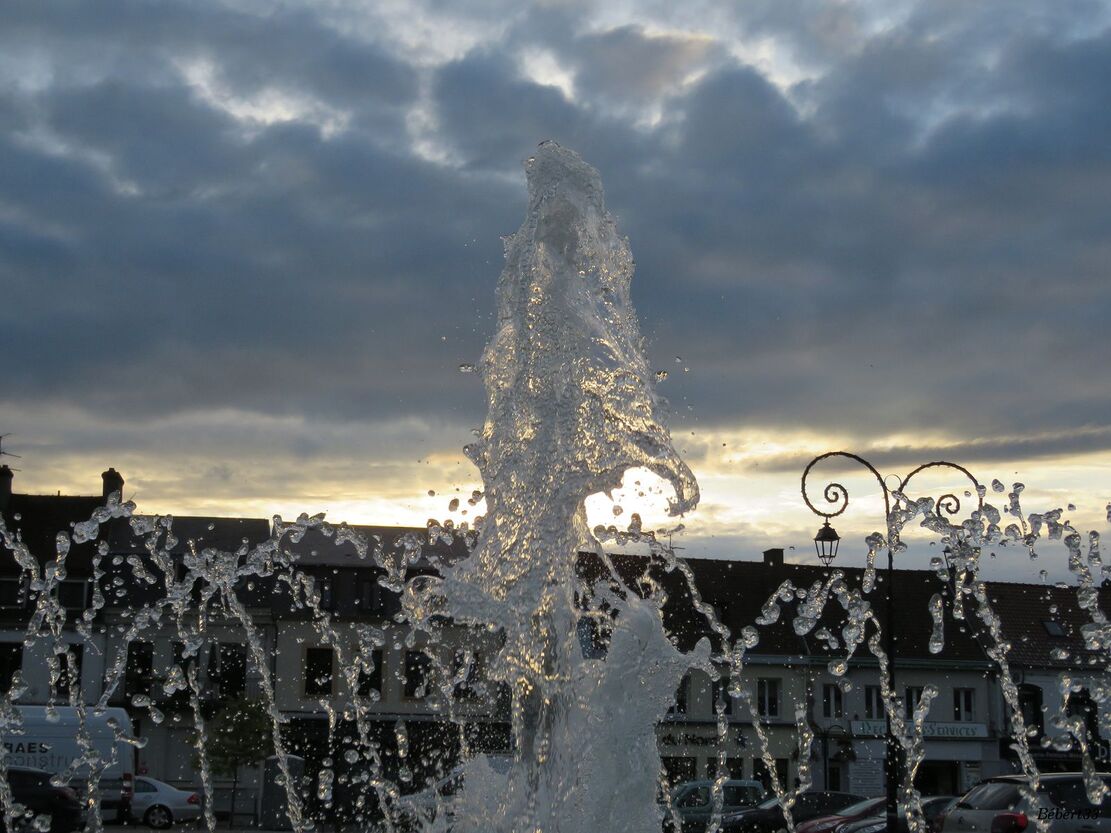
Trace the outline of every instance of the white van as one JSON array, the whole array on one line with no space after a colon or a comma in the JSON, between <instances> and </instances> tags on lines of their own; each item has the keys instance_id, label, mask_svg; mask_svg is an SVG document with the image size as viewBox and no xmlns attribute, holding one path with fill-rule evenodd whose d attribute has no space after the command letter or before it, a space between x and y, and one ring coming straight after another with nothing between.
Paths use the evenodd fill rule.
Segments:
<instances>
[{"instance_id":1,"label":"white van","mask_svg":"<svg viewBox=\"0 0 1111 833\"><path fill-rule=\"evenodd\" d=\"M56 717L52 722L47 716L47 706L16 706L22 717L23 727L18 733L3 732L0 736L7 765L38 768L52 774L62 774L75 761L85 756L78 738L79 720L77 709L72 707L55 707ZM100 808L105 821L126 822L129 817L134 782L135 748L132 744L117 740L118 734L132 737L132 724L126 711L121 708L109 708L98 714L89 705L86 709L85 719L90 744L108 766L102 773L99 786ZM71 783L83 798L82 790L90 775L89 765L84 764L75 771Z\"/></svg>"}]
</instances>

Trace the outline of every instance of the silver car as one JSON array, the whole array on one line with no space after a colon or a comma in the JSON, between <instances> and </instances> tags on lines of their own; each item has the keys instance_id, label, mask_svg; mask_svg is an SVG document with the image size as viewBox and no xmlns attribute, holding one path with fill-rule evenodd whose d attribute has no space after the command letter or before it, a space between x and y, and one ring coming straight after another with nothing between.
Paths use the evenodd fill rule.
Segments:
<instances>
[{"instance_id":1,"label":"silver car","mask_svg":"<svg viewBox=\"0 0 1111 833\"><path fill-rule=\"evenodd\" d=\"M1041 775L1037 796L1040 809L1034 810L1021 795L1019 788L1025 779L1021 776L1000 776L980 783L965 794L945 816L941 833L1021 833L1027 829L1034 831L1039 813L1054 833L1111 833L1111 796L1104 799L1102 806L1089 803L1082 775L1078 773L1054 773ZM1111 774L1100 773L1100 777L1111 788Z\"/></svg>"},{"instance_id":2,"label":"silver car","mask_svg":"<svg viewBox=\"0 0 1111 833\"><path fill-rule=\"evenodd\" d=\"M196 791L182 790L158 780L145 776L136 776L134 780L134 790L131 806L132 817L137 821L156 829L165 829L175 823L196 820L202 813L202 798Z\"/></svg>"}]
</instances>

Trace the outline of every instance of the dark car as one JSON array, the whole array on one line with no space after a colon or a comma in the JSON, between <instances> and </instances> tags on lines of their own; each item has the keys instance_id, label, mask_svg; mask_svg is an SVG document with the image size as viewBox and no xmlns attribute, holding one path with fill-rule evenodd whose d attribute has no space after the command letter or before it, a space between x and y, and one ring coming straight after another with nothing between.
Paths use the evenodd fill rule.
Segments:
<instances>
[{"instance_id":1,"label":"dark car","mask_svg":"<svg viewBox=\"0 0 1111 833\"><path fill-rule=\"evenodd\" d=\"M1088 798L1083 773L1046 773L1041 776L1037 793L1037 808L1029 804L1020 789L1026 780L1019 775L1000 776L985 780L968 791L945 816L942 828L943 833L1019 833L1036 825L1035 813L1039 812L1050 822L1051 833L1111 833L1111 793L1107 794L1101 805L1092 805ZM1111 787L1111 773L1099 773L1095 776L1103 780L1106 786Z\"/></svg>"},{"instance_id":2,"label":"dark car","mask_svg":"<svg viewBox=\"0 0 1111 833\"><path fill-rule=\"evenodd\" d=\"M713 813L714 799L714 781L706 779L680 784L672 791L664 827L668 830L674 829L672 814L680 820L683 831L701 831L705 829ZM721 813L723 817L757 805L764 797L763 785L758 781L732 779L722 782L720 789Z\"/></svg>"},{"instance_id":3,"label":"dark car","mask_svg":"<svg viewBox=\"0 0 1111 833\"><path fill-rule=\"evenodd\" d=\"M823 815L801 823L797 828L797 833L832 833L839 830L845 824L873 816L881 812L885 801L883 797L864 800L848 806L831 815Z\"/></svg>"},{"instance_id":4,"label":"dark car","mask_svg":"<svg viewBox=\"0 0 1111 833\"><path fill-rule=\"evenodd\" d=\"M12 792L13 801L24 808L24 816L16 821L15 828L38 829L33 823L36 816L50 816L49 833L71 833L85 826L84 808L75 791L67 786L55 786L51 784L52 774L38 769L11 766L7 770L8 781ZM4 828L3 818L0 818L0 831Z\"/></svg>"},{"instance_id":5,"label":"dark car","mask_svg":"<svg viewBox=\"0 0 1111 833\"><path fill-rule=\"evenodd\" d=\"M786 828L786 817L778 799L773 797L751 809L732 814L723 820L722 833L773 833ZM822 816L830 815L853 804L866 800L861 796L849 793L822 791L817 791L800 794L790 811L795 824Z\"/></svg>"},{"instance_id":6,"label":"dark car","mask_svg":"<svg viewBox=\"0 0 1111 833\"><path fill-rule=\"evenodd\" d=\"M933 796L921 798L922 808L926 829L929 833L937 833L940 829L940 825L943 819L943 814L954 805L957 799L952 796ZM887 827L883 804L881 798L880 814L854 821L839 828L837 833L884 833ZM899 804L899 832L904 833L909 833L910 827L905 816L903 806Z\"/></svg>"}]
</instances>

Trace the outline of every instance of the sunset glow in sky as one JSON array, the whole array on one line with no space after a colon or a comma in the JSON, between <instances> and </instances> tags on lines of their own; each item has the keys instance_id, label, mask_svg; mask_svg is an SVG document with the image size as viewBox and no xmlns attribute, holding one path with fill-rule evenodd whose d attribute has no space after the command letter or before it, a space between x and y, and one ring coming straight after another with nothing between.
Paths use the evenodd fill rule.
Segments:
<instances>
[{"instance_id":1,"label":"sunset glow in sky","mask_svg":"<svg viewBox=\"0 0 1111 833\"><path fill-rule=\"evenodd\" d=\"M603 174L609 204L638 261L632 291L653 366L665 371L674 439L702 484L703 502L674 540L690 555L749 558L778 545L810 558L817 523L798 495L806 461L828 449L854 450L894 475L939 457L966 464L986 483L1024 481L1029 511L1075 504L1074 526L1106 530L1111 487L1111 237L1111 106L1111 11L1103 2L686 2L259 2L240 0L96 5L45 0L0 6L0 423L19 492L97 493L100 471L114 465L144 512L261 516L324 512L335 521L422 525L429 517L469 520L446 505L481 485L460 451L484 416L481 379L458 368L476 360L493 329L494 288L501 266L501 236L517 229L524 211L523 158L545 137L575 148ZM838 522L846 563L861 563L864 535L883 525L875 488L866 478L831 470L853 493L853 506ZM670 525L650 476L631 474L624 494L590 502L593 522L625 524L635 510L652 526ZM1006 575L1029 578L1061 567L1001 553ZM906 563L925 567L930 551L921 547ZM964 485L945 479L922 486L947 491Z\"/></svg>"}]
</instances>

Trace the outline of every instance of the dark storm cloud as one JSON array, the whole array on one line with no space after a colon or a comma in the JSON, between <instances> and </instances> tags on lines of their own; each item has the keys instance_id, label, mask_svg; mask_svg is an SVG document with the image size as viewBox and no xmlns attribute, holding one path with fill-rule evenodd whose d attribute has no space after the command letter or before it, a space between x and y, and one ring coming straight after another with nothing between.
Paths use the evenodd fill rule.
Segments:
<instances>
[{"instance_id":1,"label":"dark storm cloud","mask_svg":"<svg viewBox=\"0 0 1111 833\"><path fill-rule=\"evenodd\" d=\"M443 64L422 66L387 37L360 37L306 10L259 15L218 4L8 4L0 16L0 262L5 400L65 403L127 418L221 408L361 421L430 413L465 424L481 418L481 386L455 368L476 358L489 332L502 235L517 228L525 200L519 161L545 136L572 145L603 172L609 201L639 260L634 295L655 362L673 372L664 389L683 420L824 428L869 437L926 426L1005 453L1040 453L1009 438L1104 425L1111 401L1111 348L1101 336L1111 304L1107 228L1111 226L1111 118L1104 79L1111 76L1111 35L1090 6L1047 5L1037 14L929 3L890 25L873 26L859 6L787 17L781 4L756 4L739 13L738 29L774 40L821 70L792 87L735 57L715 33L663 32L639 23L585 27L574 12L551 7L518 16L504 33ZM541 52L572 78L573 96L525 77L526 58ZM1072 433L1069 450L1103 449L1104 433Z\"/></svg>"}]
</instances>

